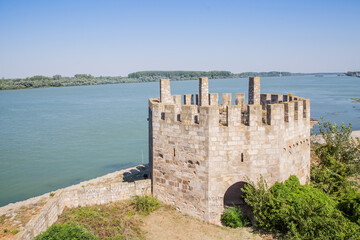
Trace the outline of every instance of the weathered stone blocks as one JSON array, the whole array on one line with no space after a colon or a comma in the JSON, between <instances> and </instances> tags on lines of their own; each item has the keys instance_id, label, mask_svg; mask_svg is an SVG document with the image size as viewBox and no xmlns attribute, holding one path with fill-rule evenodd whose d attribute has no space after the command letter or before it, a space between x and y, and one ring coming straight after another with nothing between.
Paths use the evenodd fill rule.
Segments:
<instances>
[{"instance_id":1,"label":"weathered stone blocks","mask_svg":"<svg viewBox=\"0 0 360 240\"><path fill-rule=\"evenodd\" d=\"M310 139L310 100L294 96L278 94L260 94L260 77L249 78L249 104L245 104L245 94L235 94L235 106L231 102L231 94L225 92L222 96L222 104L218 104L218 94L209 92L207 78L201 78L199 82L199 93L195 105L191 95L184 95L184 105L179 108L175 96L172 102L165 102L154 99L149 99L149 119L150 141L149 147L150 157L150 164L153 168L152 182L153 186L153 194L163 202L175 205L180 211L197 217L209 222L220 224L220 217L224 209L224 202L229 202L224 196L229 187L240 182L252 181L256 182L262 175L270 186L277 181L283 181L293 174L298 176L301 183L305 183L309 176L310 168L310 148L308 140Z\"/></svg>"}]
</instances>

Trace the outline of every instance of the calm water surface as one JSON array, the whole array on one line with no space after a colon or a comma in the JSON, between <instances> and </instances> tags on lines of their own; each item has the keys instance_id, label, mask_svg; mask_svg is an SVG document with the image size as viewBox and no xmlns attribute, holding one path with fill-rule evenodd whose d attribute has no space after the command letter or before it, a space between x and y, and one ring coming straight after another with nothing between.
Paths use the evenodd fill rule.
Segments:
<instances>
[{"instance_id":1,"label":"calm water surface","mask_svg":"<svg viewBox=\"0 0 360 240\"><path fill-rule=\"evenodd\" d=\"M148 161L147 136L147 111L148 97L159 97L159 83L138 83L134 84L107 85L7 91L0 91L0 206L48 192L115 171ZM352 103L350 98L360 98L360 78L331 76L321 77L304 77L261 78L261 93L278 93L285 94L290 93L311 99L311 116L317 119L321 116L332 121L347 123L351 122L354 130L360 130L360 103ZM248 86L248 79L228 79L226 80L210 80L210 92L230 92L234 94L238 92L247 92ZM171 82L172 94L181 94L196 93L198 88L198 81Z\"/></svg>"}]
</instances>

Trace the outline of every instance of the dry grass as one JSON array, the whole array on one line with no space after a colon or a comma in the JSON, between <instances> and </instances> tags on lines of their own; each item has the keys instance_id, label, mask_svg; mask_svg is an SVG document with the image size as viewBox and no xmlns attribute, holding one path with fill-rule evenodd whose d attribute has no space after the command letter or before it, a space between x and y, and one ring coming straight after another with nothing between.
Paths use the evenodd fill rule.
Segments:
<instances>
[{"instance_id":1,"label":"dry grass","mask_svg":"<svg viewBox=\"0 0 360 240\"><path fill-rule=\"evenodd\" d=\"M21 206L21 207L15 210L10 211L7 213L0 216L0 239L3 240L12 239L14 236L16 234L28 223L30 219L39 213L43 205L45 205L46 201L47 200L43 199L38 202L33 204Z\"/></svg>"},{"instance_id":2,"label":"dry grass","mask_svg":"<svg viewBox=\"0 0 360 240\"><path fill-rule=\"evenodd\" d=\"M85 207L80 207L72 209L66 209L58 219L57 224L68 223L72 223L74 222L85 228L91 233L97 235L101 239L144 239L143 234L139 227L141 224L141 217L136 212L134 204L130 201L123 201L104 205L100 205Z\"/></svg>"},{"instance_id":3,"label":"dry grass","mask_svg":"<svg viewBox=\"0 0 360 240\"><path fill-rule=\"evenodd\" d=\"M136 211L135 200L132 200L88 207L81 207L73 209L66 209L57 222L57 224L68 223L74 222L86 228L89 232L99 236L100 239L152 239L156 240L169 239L195 239L193 240L208 239L273 239L271 235L264 235L254 234L251 228L246 228L232 229L209 224L193 217L182 214L170 206L162 206L157 210L148 215L144 215Z\"/></svg>"},{"instance_id":4,"label":"dry grass","mask_svg":"<svg viewBox=\"0 0 360 240\"><path fill-rule=\"evenodd\" d=\"M163 207L143 219L143 223L141 228L145 233L146 239L151 240L175 239L178 240L186 240L190 239L195 240L200 240L204 239L213 240L254 239L273 239L271 235L261 235L253 233L252 228L240 228L234 229L213 225L181 213L170 207Z\"/></svg>"}]
</instances>

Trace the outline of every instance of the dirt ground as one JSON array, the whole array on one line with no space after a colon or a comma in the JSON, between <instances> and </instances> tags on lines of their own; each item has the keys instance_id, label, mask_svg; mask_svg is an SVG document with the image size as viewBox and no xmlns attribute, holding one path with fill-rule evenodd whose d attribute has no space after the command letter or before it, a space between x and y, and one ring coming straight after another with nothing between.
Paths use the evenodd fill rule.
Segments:
<instances>
[{"instance_id":1,"label":"dirt ground","mask_svg":"<svg viewBox=\"0 0 360 240\"><path fill-rule=\"evenodd\" d=\"M145 233L146 240L163 240L167 239L176 240L201 240L205 239L210 240L222 240L247 239L251 240L270 239L274 239L269 235L261 235L253 232L251 228L242 228L234 229L212 225L187 215L182 214L174 209L166 208L165 209L161 208L143 219L143 224L141 228Z\"/></svg>"}]
</instances>

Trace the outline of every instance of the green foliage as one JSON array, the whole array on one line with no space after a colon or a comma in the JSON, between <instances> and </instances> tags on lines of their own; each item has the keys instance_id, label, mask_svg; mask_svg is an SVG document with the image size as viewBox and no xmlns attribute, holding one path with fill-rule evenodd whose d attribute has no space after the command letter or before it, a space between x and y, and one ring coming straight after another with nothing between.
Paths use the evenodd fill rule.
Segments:
<instances>
[{"instance_id":1,"label":"green foliage","mask_svg":"<svg viewBox=\"0 0 360 240\"><path fill-rule=\"evenodd\" d=\"M22 89L33 88L60 87L67 86L78 86L91 85L108 84L131 83L136 82L140 82L139 80L131 79L123 77L94 77L90 75L84 74L77 74L76 77L64 77L60 75L54 75L51 79L50 77L38 76L23 79L17 78L19 79L4 79L0 80L0 90Z\"/></svg>"},{"instance_id":2,"label":"green foliage","mask_svg":"<svg viewBox=\"0 0 360 240\"><path fill-rule=\"evenodd\" d=\"M341 196L340 194L337 199L338 199L339 203L338 204L338 209L342 211L345 216L353 222L358 223L356 224L360 225L360 192L353 188L349 187L348 187L343 191L341 192Z\"/></svg>"},{"instance_id":3,"label":"green foliage","mask_svg":"<svg viewBox=\"0 0 360 240\"><path fill-rule=\"evenodd\" d=\"M58 225L54 224L46 231L39 235L39 236L35 237L35 240L62 240L69 239L67 240L78 239L85 240L90 239L94 239L92 240L98 239L98 237L86 231L86 229L78 225L74 224L62 224Z\"/></svg>"},{"instance_id":4,"label":"green foliage","mask_svg":"<svg viewBox=\"0 0 360 240\"><path fill-rule=\"evenodd\" d=\"M134 214L135 210L133 204L126 202L116 202L111 204L91 206L81 207L65 210L63 214L59 218L58 222L70 224L75 223L83 227L93 234L97 235L101 239L143 239L143 234L139 226L140 226L141 222L138 217Z\"/></svg>"},{"instance_id":5,"label":"green foliage","mask_svg":"<svg viewBox=\"0 0 360 240\"><path fill-rule=\"evenodd\" d=\"M80 78L89 79L94 78L92 75L88 74L75 74L74 76L75 78L79 78L82 79Z\"/></svg>"},{"instance_id":6,"label":"green foliage","mask_svg":"<svg viewBox=\"0 0 360 240\"><path fill-rule=\"evenodd\" d=\"M326 162L329 156L333 158L337 161L344 164L347 169L349 175L359 172L360 168L360 164L359 160L360 156L360 145L359 138L355 139L351 138L352 128L351 123L347 128L343 123L339 126L335 123L331 125L330 121L325 121L322 117L320 123L319 121L318 126L320 133L325 141L325 145L321 145L315 149L315 152L322 162Z\"/></svg>"},{"instance_id":7,"label":"green foliage","mask_svg":"<svg viewBox=\"0 0 360 240\"><path fill-rule=\"evenodd\" d=\"M313 147L315 148L315 152L319 158L319 163L311 168L311 184L330 196L337 204L337 208L351 221L360 225L360 193L354 184L348 180L350 176L359 174L360 167L359 162L360 152L359 139L353 139L351 136L351 123L347 128L343 123L340 127L336 123L332 124L328 121L324 121L322 117L319 123L319 130L325 140L325 144Z\"/></svg>"},{"instance_id":8,"label":"green foliage","mask_svg":"<svg viewBox=\"0 0 360 240\"><path fill-rule=\"evenodd\" d=\"M322 159L318 165L311 168L311 184L315 187L322 190L325 193L331 196L337 196L343 191L347 188L350 187L350 183L347 179L349 174L349 170L344 164L340 162L335 160L333 156L328 155Z\"/></svg>"},{"instance_id":9,"label":"green foliage","mask_svg":"<svg viewBox=\"0 0 360 240\"><path fill-rule=\"evenodd\" d=\"M149 214L160 207L160 204L156 198L152 196L134 196L134 203L137 211L144 215L148 215Z\"/></svg>"},{"instance_id":10,"label":"green foliage","mask_svg":"<svg viewBox=\"0 0 360 240\"><path fill-rule=\"evenodd\" d=\"M241 78L258 76L263 77L269 77L280 76L280 72L272 71L273 72L247 72L236 74L227 71L173 71L143 71L139 72L136 72L128 74L128 78L140 79L145 82L152 81L156 81L162 78L169 78L172 80L185 80L196 79L200 77L209 77L210 79L231 78ZM281 72L282 76L289 76L293 74L286 72Z\"/></svg>"},{"instance_id":11,"label":"green foliage","mask_svg":"<svg viewBox=\"0 0 360 240\"><path fill-rule=\"evenodd\" d=\"M113 84L143 82L155 82L162 78L171 78L172 81L183 80L192 80L197 79L200 77L209 77L210 79L233 78L240 78L252 76L268 77L279 76L280 72L249 72L237 74L234 74L228 71L211 71L207 72L203 71L145 71L143 72L139 72L131 73L126 77L114 76L116 77L105 76L95 77L89 74L75 74L74 77L66 77L59 75L55 75L52 77L48 77L39 75L22 79L21 78L11 79L6 79L2 78L0 81L0 90L22 89L33 88L61 87L66 86L81 86L88 85ZM281 72L282 76L289 76L294 74L286 72Z\"/></svg>"},{"instance_id":12,"label":"green foliage","mask_svg":"<svg viewBox=\"0 0 360 240\"><path fill-rule=\"evenodd\" d=\"M346 218L342 214L337 208L336 202L319 189L317 189L309 185L300 185L299 181L296 176L292 176L283 183L277 183L268 190L264 180L261 178L256 187L249 184L245 186L245 201L252 207L257 226L265 230L283 233L282 238L291 239L357 239L357 234L360 230L359 226L351 222Z\"/></svg>"},{"instance_id":13,"label":"green foliage","mask_svg":"<svg viewBox=\"0 0 360 240\"><path fill-rule=\"evenodd\" d=\"M240 207L235 206L233 207L227 208L225 212L223 213L221 217L221 221L223 224L224 225L233 228L243 227L250 226L250 221L248 217L243 214L240 208Z\"/></svg>"}]
</instances>

